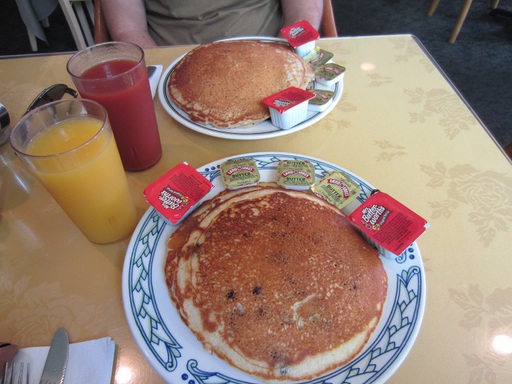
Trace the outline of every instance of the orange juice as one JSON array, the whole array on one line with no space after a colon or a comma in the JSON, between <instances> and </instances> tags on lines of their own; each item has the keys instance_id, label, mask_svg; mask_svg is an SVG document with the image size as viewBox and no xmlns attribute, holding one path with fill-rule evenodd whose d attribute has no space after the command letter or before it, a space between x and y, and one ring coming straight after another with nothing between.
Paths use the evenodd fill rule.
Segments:
<instances>
[{"instance_id":1,"label":"orange juice","mask_svg":"<svg viewBox=\"0 0 512 384\"><path fill-rule=\"evenodd\" d=\"M90 117L77 117L56 123L35 136L27 146L26 153L32 156L33 171L74 222L91 241L98 243L107 243L123 238L133 230L136 223L136 211L130 194L128 185L113 135L110 129L101 129L103 121Z\"/></svg>"}]
</instances>

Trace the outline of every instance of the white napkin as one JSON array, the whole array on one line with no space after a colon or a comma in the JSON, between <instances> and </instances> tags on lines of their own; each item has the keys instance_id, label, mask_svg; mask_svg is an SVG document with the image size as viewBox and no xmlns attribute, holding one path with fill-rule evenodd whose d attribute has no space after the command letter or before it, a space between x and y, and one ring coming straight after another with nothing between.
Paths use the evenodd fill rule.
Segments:
<instances>
[{"instance_id":1,"label":"white napkin","mask_svg":"<svg viewBox=\"0 0 512 384\"><path fill-rule=\"evenodd\" d=\"M68 362L64 382L64 384L89 384L93 383L98 384L108 384L111 382L115 351L115 343L109 336L101 339L70 344ZM38 384L43 370L48 353L50 347L32 347L20 349L13 359L13 362L22 362L30 364L30 384L34 383Z\"/></svg>"}]
</instances>

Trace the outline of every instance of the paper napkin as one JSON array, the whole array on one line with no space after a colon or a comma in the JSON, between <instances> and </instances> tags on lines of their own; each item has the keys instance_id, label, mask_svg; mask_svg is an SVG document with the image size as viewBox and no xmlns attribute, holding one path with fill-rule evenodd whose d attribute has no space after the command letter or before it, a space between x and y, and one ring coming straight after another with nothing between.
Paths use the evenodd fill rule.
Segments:
<instances>
[{"instance_id":1,"label":"paper napkin","mask_svg":"<svg viewBox=\"0 0 512 384\"><path fill-rule=\"evenodd\" d=\"M68 361L64 384L108 384L111 382L115 351L115 343L111 338L106 337L100 339L70 344ZM30 364L30 384L39 382L45 363L48 353L50 347L29 347L20 349L13 359L13 362L21 362Z\"/></svg>"}]
</instances>

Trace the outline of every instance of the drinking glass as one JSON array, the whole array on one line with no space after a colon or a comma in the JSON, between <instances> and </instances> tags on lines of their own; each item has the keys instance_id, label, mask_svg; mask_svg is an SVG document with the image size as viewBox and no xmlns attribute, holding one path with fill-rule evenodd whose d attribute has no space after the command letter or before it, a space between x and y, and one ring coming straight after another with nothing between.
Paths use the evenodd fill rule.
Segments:
<instances>
[{"instance_id":1,"label":"drinking glass","mask_svg":"<svg viewBox=\"0 0 512 384\"><path fill-rule=\"evenodd\" d=\"M80 99L67 99L53 102L35 109L24 115L12 130L10 138L11 146L25 165L42 183L67 214L90 241L97 243L109 243L123 238L132 232L137 222L137 214L130 192L127 180L116 145L105 108L92 100Z\"/></svg>"},{"instance_id":2,"label":"drinking glass","mask_svg":"<svg viewBox=\"0 0 512 384\"><path fill-rule=\"evenodd\" d=\"M161 157L162 151L154 107L143 50L135 44L120 42L109 42L101 44L94 45L76 53L68 60L67 69L81 97L96 101L104 106L107 110L122 161L125 169L131 171L135 171L145 169L157 163Z\"/></svg>"}]
</instances>

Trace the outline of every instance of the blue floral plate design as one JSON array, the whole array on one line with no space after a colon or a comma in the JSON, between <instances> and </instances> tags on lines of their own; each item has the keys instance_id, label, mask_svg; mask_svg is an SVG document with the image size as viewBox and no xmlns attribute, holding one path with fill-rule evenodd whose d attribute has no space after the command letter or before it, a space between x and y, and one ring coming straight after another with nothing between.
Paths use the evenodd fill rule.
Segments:
<instances>
[{"instance_id":1,"label":"blue floral plate design","mask_svg":"<svg viewBox=\"0 0 512 384\"><path fill-rule=\"evenodd\" d=\"M175 384L257 384L258 380L236 369L217 357L205 351L201 344L180 318L169 297L163 270L167 253L167 241L176 227L159 215L155 209L150 208L141 219L131 239L125 257L122 282L123 302L129 326L138 345L154 369L168 382ZM396 371L409 352L419 332L425 308L426 296L425 273L418 245L414 243L397 259L381 257L388 276L388 295L379 324L364 348L353 360L322 376L303 383L314 384L344 384L383 383ZM275 181L278 162L287 159L308 160L314 164L317 179L334 170L342 170L361 186L360 201L367 199L374 187L347 170L319 159L287 153L252 153L233 157L252 157L258 165L262 181ZM224 189L219 166L228 158L213 162L197 169L216 186L204 199L209 199Z\"/></svg>"}]
</instances>

